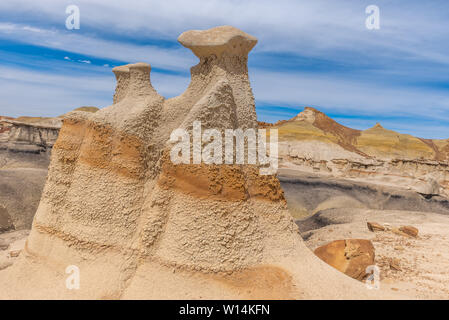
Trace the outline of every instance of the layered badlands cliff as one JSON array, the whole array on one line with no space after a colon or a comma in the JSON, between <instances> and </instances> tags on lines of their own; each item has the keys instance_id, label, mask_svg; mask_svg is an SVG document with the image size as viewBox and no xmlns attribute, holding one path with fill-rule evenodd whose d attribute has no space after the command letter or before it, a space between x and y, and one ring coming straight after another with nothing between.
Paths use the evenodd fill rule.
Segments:
<instances>
[{"instance_id":1,"label":"layered badlands cliff","mask_svg":"<svg viewBox=\"0 0 449 320\"><path fill-rule=\"evenodd\" d=\"M372 128L362 131L349 128L336 122L321 112L313 108L306 107L304 111L288 121L282 121L272 125L264 123L265 127L275 128L279 129L279 151L281 167L327 176L344 178L405 189L413 190L428 197L438 195L449 196L449 140L434 140L418 138L388 130L377 124Z\"/></svg>"},{"instance_id":2,"label":"layered badlands cliff","mask_svg":"<svg viewBox=\"0 0 449 320\"><path fill-rule=\"evenodd\" d=\"M19 229L29 229L40 200L47 173L51 149L57 138L61 124L61 120L57 118L39 118L21 117L16 119L9 117L0 117L0 231Z\"/></svg>"},{"instance_id":3,"label":"layered badlands cliff","mask_svg":"<svg viewBox=\"0 0 449 320\"><path fill-rule=\"evenodd\" d=\"M7 150L12 152L43 153L50 149L56 141L61 124L61 120L57 118L39 119L40 120L31 121L25 118L19 118L17 119L1 119L1 125L0 148L3 150Z\"/></svg>"},{"instance_id":4,"label":"layered badlands cliff","mask_svg":"<svg viewBox=\"0 0 449 320\"><path fill-rule=\"evenodd\" d=\"M50 152L58 136L62 124L62 120L65 115L57 117L32 117L24 116L16 118L0 116L0 168L9 167L14 167L23 166L23 164L15 164L15 161L24 162L29 161L29 166L48 167L50 156ZM81 107L76 109L78 111L95 112L99 109L95 107ZM35 156L26 157L24 154L28 154L41 155L41 157ZM14 154L19 154L19 157L14 157Z\"/></svg>"},{"instance_id":5,"label":"layered badlands cliff","mask_svg":"<svg viewBox=\"0 0 449 320\"><path fill-rule=\"evenodd\" d=\"M0 116L0 208L4 208L0 214L0 231L24 229L30 229L32 221L41 197L50 161L51 150L58 136L62 123L62 117L47 118L39 117L28 117L24 116L16 118ZM82 107L78 110L93 112L99 109L93 107Z\"/></svg>"},{"instance_id":6,"label":"layered badlands cliff","mask_svg":"<svg viewBox=\"0 0 449 320\"><path fill-rule=\"evenodd\" d=\"M118 81L113 104L93 114L79 111L67 115L53 149L48 177L30 235L18 261L12 266L0 272L1 298L275 298L375 298L380 294L368 290L360 283L343 275L320 260L305 246L287 209L282 189L276 177L259 175L260 165L173 164L169 157L171 132L179 127L190 132L194 120L201 121L203 128L230 129L257 128L255 108L247 71L248 54L257 42L255 38L235 28L226 26L203 31L187 31L177 39L200 59L199 64L191 68L191 82L184 94L167 100L156 92L150 82L150 65L143 63L131 64L113 69ZM66 288L66 269L70 264L79 267L81 284L79 291Z\"/></svg>"}]
</instances>

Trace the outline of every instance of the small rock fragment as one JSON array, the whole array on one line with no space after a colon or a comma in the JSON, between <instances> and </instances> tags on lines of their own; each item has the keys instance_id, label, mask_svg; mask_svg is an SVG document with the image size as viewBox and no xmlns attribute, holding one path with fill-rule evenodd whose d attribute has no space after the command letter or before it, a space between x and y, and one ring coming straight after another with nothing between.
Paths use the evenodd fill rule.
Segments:
<instances>
[{"instance_id":1,"label":"small rock fragment","mask_svg":"<svg viewBox=\"0 0 449 320\"><path fill-rule=\"evenodd\" d=\"M389 261L390 270L391 269L397 271L401 271L400 263L399 259L395 258L391 258Z\"/></svg>"},{"instance_id":2,"label":"small rock fragment","mask_svg":"<svg viewBox=\"0 0 449 320\"><path fill-rule=\"evenodd\" d=\"M10 257L13 258L18 257L20 254L21 250L13 250L9 252Z\"/></svg>"},{"instance_id":3,"label":"small rock fragment","mask_svg":"<svg viewBox=\"0 0 449 320\"><path fill-rule=\"evenodd\" d=\"M374 248L370 240L356 239L348 239L346 240L337 240L315 249L314 253L322 260L338 270L355 279L362 280L366 277L366 268L371 265L374 265L374 259L375 255Z\"/></svg>"},{"instance_id":4,"label":"small rock fragment","mask_svg":"<svg viewBox=\"0 0 449 320\"><path fill-rule=\"evenodd\" d=\"M9 244L5 241L1 239L0 240L0 250L7 250L9 248Z\"/></svg>"},{"instance_id":5,"label":"small rock fragment","mask_svg":"<svg viewBox=\"0 0 449 320\"><path fill-rule=\"evenodd\" d=\"M404 236L407 237L411 237L411 236L397 228L392 228L391 231L392 232L398 235Z\"/></svg>"},{"instance_id":6,"label":"small rock fragment","mask_svg":"<svg viewBox=\"0 0 449 320\"><path fill-rule=\"evenodd\" d=\"M385 231L385 227L384 227L378 223L374 222L367 222L367 226L368 228L371 232L380 231Z\"/></svg>"},{"instance_id":7,"label":"small rock fragment","mask_svg":"<svg viewBox=\"0 0 449 320\"><path fill-rule=\"evenodd\" d=\"M407 234L408 235L416 238L418 236L418 232L419 232L417 228L410 226L403 226L399 228L400 231Z\"/></svg>"}]
</instances>

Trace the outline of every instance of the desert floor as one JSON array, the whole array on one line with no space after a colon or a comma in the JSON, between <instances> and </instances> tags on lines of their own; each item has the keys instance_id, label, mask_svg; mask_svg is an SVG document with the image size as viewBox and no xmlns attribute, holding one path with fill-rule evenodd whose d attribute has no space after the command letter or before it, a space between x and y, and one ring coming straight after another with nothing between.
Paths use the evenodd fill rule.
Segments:
<instances>
[{"instance_id":1,"label":"desert floor","mask_svg":"<svg viewBox=\"0 0 449 320\"><path fill-rule=\"evenodd\" d=\"M399 190L400 196L391 195L389 189L379 189L374 192L359 184L348 188L348 181L343 181L345 188L339 188L338 183L331 183L326 179L323 184L313 186L310 182L294 184L290 183L283 185L291 212L297 220L301 235L311 250L335 240L350 239L370 239L375 247L375 261L380 270L380 287L413 299L449 299L449 214L423 211L427 203L430 209L437 208L443 213L444 200L427 199L423 202L417 201L416 194ZM395 234L391 229L407 225L419 228L419 234L416 238ZM304 175L291 171L283 171L281 175L281 181L285 178L302 180ZM376 222L386 227L386 231L370 232L367 227L367 222ZM415 207L421 211L390 209L395 207L400 208L404 206ZM393 269L390 265L394 258L393 264Z\"/></svg>"}]
</instances>

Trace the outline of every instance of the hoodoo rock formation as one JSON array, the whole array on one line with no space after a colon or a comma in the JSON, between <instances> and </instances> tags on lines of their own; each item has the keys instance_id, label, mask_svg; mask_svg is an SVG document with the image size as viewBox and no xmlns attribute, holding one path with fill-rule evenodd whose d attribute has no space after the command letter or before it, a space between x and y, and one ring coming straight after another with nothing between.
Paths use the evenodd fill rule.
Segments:
<instances>
[{"instance_id":1,"label":"hoodoo rock formation","mask_svg":"<svg viewBox=\"0 0 449 320\"><path fill-rule=\"evenodd\" d=\"M172 164L169 156L171 148L170 135L177 127L191 132L193 121L200 120L204 129L257 128L254 100L247 72L248 53L257 42L255 38L233 27L223 26L204 31L189 31L180 35L179 42L193 51L200 60L199 64L191 68L191 82L184 94L167 100L154 90L150 81L150 65L141 62L114 68L117 81L114 104L95 113L77 111L67 114L52 153L48 177L30 235L18 261L12 266L0 272L0 298L154 298L204 298L374 298L374 294L359 283L327 265L306 248L287 209L282 190L276 177L259 175L259 165ZM79 268L80 289L70 290L66 286L66 268L73 265Z\"/></svg>"}]
</instances>

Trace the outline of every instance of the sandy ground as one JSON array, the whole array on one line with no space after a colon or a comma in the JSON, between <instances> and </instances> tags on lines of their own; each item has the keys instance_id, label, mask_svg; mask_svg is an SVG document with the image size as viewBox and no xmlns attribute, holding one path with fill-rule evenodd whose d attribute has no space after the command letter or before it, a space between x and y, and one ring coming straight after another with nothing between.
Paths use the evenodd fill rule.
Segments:
<instances>
[{"instance_id":1,"label":"sandy ground","mask_svg":"<svg viewBox=\"0 0 449 320\"><path fill-rule=\"evenodd\" d=\"M302 233L308 247L313 250L318 247L334 240L351 238L370 239L375 247L376 263L380 270L381 287L390 289L408 297L416 299L449 299L449 216L427 212L416 212L392 210L342 209L323 210L315 220L329 224L318 229L306 231ZM370 232L367 228L366 221L374 221L391 228L406 225L410 225L419 229L419 234L417 238L405 237L389 231ZM391 258L396 258L399 264L400 270L395 270L390 267Z\"/></svg>"},{"instance_id":2,"label":"sandy ground","mask_svg":"<svg viewBox=\"0 0 449 320\"><path fill-rule=\"evenodd\" d=\"M13 231L0 234L0 271L9 267L17 260L18 256L25 245L26 239L29 233L29 230L21 230L17 231Z\"/></svg>"}]
</instances>

